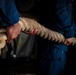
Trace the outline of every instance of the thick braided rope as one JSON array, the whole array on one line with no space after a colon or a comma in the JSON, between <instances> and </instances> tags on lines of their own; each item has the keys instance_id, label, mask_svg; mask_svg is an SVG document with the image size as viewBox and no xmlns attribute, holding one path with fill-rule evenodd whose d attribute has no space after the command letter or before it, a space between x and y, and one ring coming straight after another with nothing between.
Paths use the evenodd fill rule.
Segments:
<instances>
[{"instance_id":1,"label":"thick braided rope","mask_svg":"<svg viewBox=\"0 0 76 75\"><path fill-rule=\"evenodd\" d=\"M63 42L64 42L65 38L63 35L57 32L51 30L38 23L36 20L29 18L21 17L19 21L19 22L21 26L22 31L26 33L26 31L31 31L33 29L38 29L37 35L39 35L39 36L44 38L45 39L52 40L50 41L60 42L58 43ZM5 46L7 38L6 31L6 29L2 28L0 28L0 49L1 49ZM74 38L74 40L72 44L73 45L75 45L76 43L76 38Z\"/></svg>"},{"instance_id":2,"label":"thick braided rope","mask_svg":"<svg viewBox=\"0 0 76 75\"><path fill-rule=\"evenodd\" d=\"M37 35L39 35L39 36L44 38L45 39L52 40L50 41L60 42L58 43L63 42L64 42L65 38L63 35L55 31L49 29L40 24L35 20L30 18L21 17L19 22L22 28L22 31L26 32L27 31L31 31L33 29L38 29ZM76 38L74 38L74 40L72 44L73 45L75 45L76 43Z\"/></svg>"}]
</instances>

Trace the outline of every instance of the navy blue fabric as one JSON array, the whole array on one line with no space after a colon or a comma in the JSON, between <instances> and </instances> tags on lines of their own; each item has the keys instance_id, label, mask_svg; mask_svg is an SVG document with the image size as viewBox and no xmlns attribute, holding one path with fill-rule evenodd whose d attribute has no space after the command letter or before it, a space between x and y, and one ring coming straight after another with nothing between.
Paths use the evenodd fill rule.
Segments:
<instances>
[{"instance_id":1,"label":"navy blue fabric","mask_svg":"<svg viewBox=\"0 0 76 75\"><path fill-rule=\"evenodd\" d=\"M39 47L40 47L39 50L40 51L39 54L39 58L38 67L37 65L38 70L36 71L38 71L38 75L65 75L66 69L66 53L68 49L68 47L60 43L57 43L45 40L40 41L42 42Z\"/></svg>"},{"instance_id":2,"label":"navy blue fabric","mask_svg":"<svg viewBox=\"0 0 76 75\"><path fill-rule=\"evenodd\" d=\"M65 75L66 65L66 56L65 58L66 54L66 53L62 51L59 50L59 53L61 53L61 57L60 55L59 59L54 60L44 59L46 58L41 58L40 62L39 60L38 71L38 75Z\"/></svg>"},{"instance_id":3,"label":"navy blue fabric","mask_svg":"<svg viewBox=\"0 0 76 75\"><path fill-rule=\"evenodd\" d=\"M16 6L14 2L14 0L0 0L0 22L1 22L3 26L7 26L12 25L18 22L19 20L19 14L17 10Z\"/></svg>"},{"instance_id":4,"label":"navy blue fabric","mask_svg":"<svg viewBox=\"0 0 76 75\"><path fill-rule=\"evenodd\" d=\"M40 19L40 23L49 28L50 29L54 30L61 33L62 34L67 38L73 37L74 35L74 29L73 25L74 27L73 23L74 25L73 21L72 8L72 4L71 3L67 3L67 0L55 0L51 1L51 2L50 4L50 0L45 1L41 0L43 2L40 2L44 4L41 4L40 9L40 17L39 15Z\"/></svg>"},{"instance_id":5,"label":"navy blue fabric","mask_svg":"<svg viewBox=\"0 0 76 75\"><path fill-rule=\"evenodd\" d=\"M41 44L42 47L40 47L41 52L40 56L41 54L41 58L42 57L49 60L54 60L61 59L59 58L63 55L62 54L61 52L65 52L66 53L68 49L68 47L62 44L58 43L51 43L51 40L50 43L46 43L45 45L45 42L42 46Z\"/></svg>"},{"instance_id":6,"label":"navy blue fabric","mask_svg":"<svg viewBox=\"0 0 76 75\"><path fill-rule=\"evenodd\" d=\"M39 19L41 24L48 28L58 32L64 35L65 38L69 38L73 37L75 33L74 32L75 28L74 28L75 26L73 25L75 25L73 20L72 5L69 1L69 3L67 3L67 0L52 0L50 3L50 0L41 0L40 13ZM38 43L39 41L39 60L40 58L38 65L38 74L41 75L65 75L64 73L66 72L64 71L66 67L66 53L68 50L68 46L63 45L65 44L57 43L43 39L39 38Z\"/></svg>"}]
</instances>

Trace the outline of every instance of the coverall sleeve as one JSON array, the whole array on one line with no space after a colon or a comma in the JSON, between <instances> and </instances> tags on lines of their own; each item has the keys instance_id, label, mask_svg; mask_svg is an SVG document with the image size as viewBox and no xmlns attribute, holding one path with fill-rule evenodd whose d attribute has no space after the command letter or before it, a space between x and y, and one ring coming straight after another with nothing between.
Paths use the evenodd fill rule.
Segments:
<instances>
[{"instance_id":1,"label":"coverall sleeve","mask_svg":"<svg viewBox=\"0 0 76 75\"><path fill-rule=\"evenodd\" d=\"M56 0L59 1L56 5L56 22L57 20L56 24L58 28L60 28L63 33L63 34L65 37L66 38L70 38L74 36L74 23L73 18L72 14L73 16L72 11L72 4L70 3L66 3L66 0Z\"/></svg>"},{"instance_id":2,"label":"coverall sleeve","mask_svg":"<svg viewBox=\"0 0 76 75\"><path fill-rule=\"evenodd\" d=\"M19 14L16 7L14 0L0 0L0 16L1 22L3 26L9 26L14 24L18 22L19 20Z\"/></svg>"}]
</instances>

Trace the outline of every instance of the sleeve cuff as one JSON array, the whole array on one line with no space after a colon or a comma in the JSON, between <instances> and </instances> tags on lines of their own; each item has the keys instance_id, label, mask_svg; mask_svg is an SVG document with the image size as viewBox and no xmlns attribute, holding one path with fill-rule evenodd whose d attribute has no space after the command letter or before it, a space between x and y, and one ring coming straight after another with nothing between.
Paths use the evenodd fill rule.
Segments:
<instances>
[{"instance_id":1,"label":"sleeve cuff","mask_svg":"<svg viewBox=\"0 0 76 75\"><path fill-rule=\"evenodd\" d=\"M18 22L19 20L19 13L13 13L12 15L8 15L8 17L4 17L1 22L2 22L3 25L1 26L10 26Z\"/></svg>"},{"instance_id":2,"label":"sleeve cuff","mask_svg":"<svg viewBox=\"0 0 76 75\"><path fill-rule=\"evenodd\" d=\"M65 38L69 38L74 37L74 29L72 28L68 29L66 29L64 34Z\"/></svg>"}]
</instances>

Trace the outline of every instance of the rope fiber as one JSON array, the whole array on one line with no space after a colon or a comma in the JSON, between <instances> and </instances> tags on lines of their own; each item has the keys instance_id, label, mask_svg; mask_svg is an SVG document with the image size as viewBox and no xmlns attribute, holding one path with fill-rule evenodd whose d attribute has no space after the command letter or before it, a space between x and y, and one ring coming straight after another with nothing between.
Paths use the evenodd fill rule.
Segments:
<instances>
[{"instance_id":1,"label":"rope fiber","mask_svg":"<svg viewBox=\"0 0 76 75\"><path fill-rule=\"evenodd\" d=\"M55 31L49 29L45 27L39 23L35 20L31 18L21 17L20 16L19 23L20 25L22 30L21 31L25 33L27 32L25 31L30 31L34 29L38 29L37 35L39 35L39 36L44 38L45 39L46 39L60 43L64 42L65 38L63 35ZM0 49L1 49L5 46L7 38L6 31L6 29L4 28L0 28ZM74 40L72 44L73 45L75 45L76 43L76 38L74 38Z\"/></svg>"},{"instance_id":2,"label":"rope fiber","mask_svg":"<svg viewBox=\"0 0 76 75\"><path fill-rule=\"evenodd\" d=\"M65 38L62 34L55 31L49 29L45 27L39 23L35 20L31 18L29 18L21 17L19 22L22 27L22 31L24 32L33 30L34 29L38 29L37 35L39 35L39 36L44 38L45 39L46 39L56 42L60 43L64 42ZM73 45L75 45L76 43L76 38L74 38L74 40L72 44Z\"/></svg>"}]
</instances>

